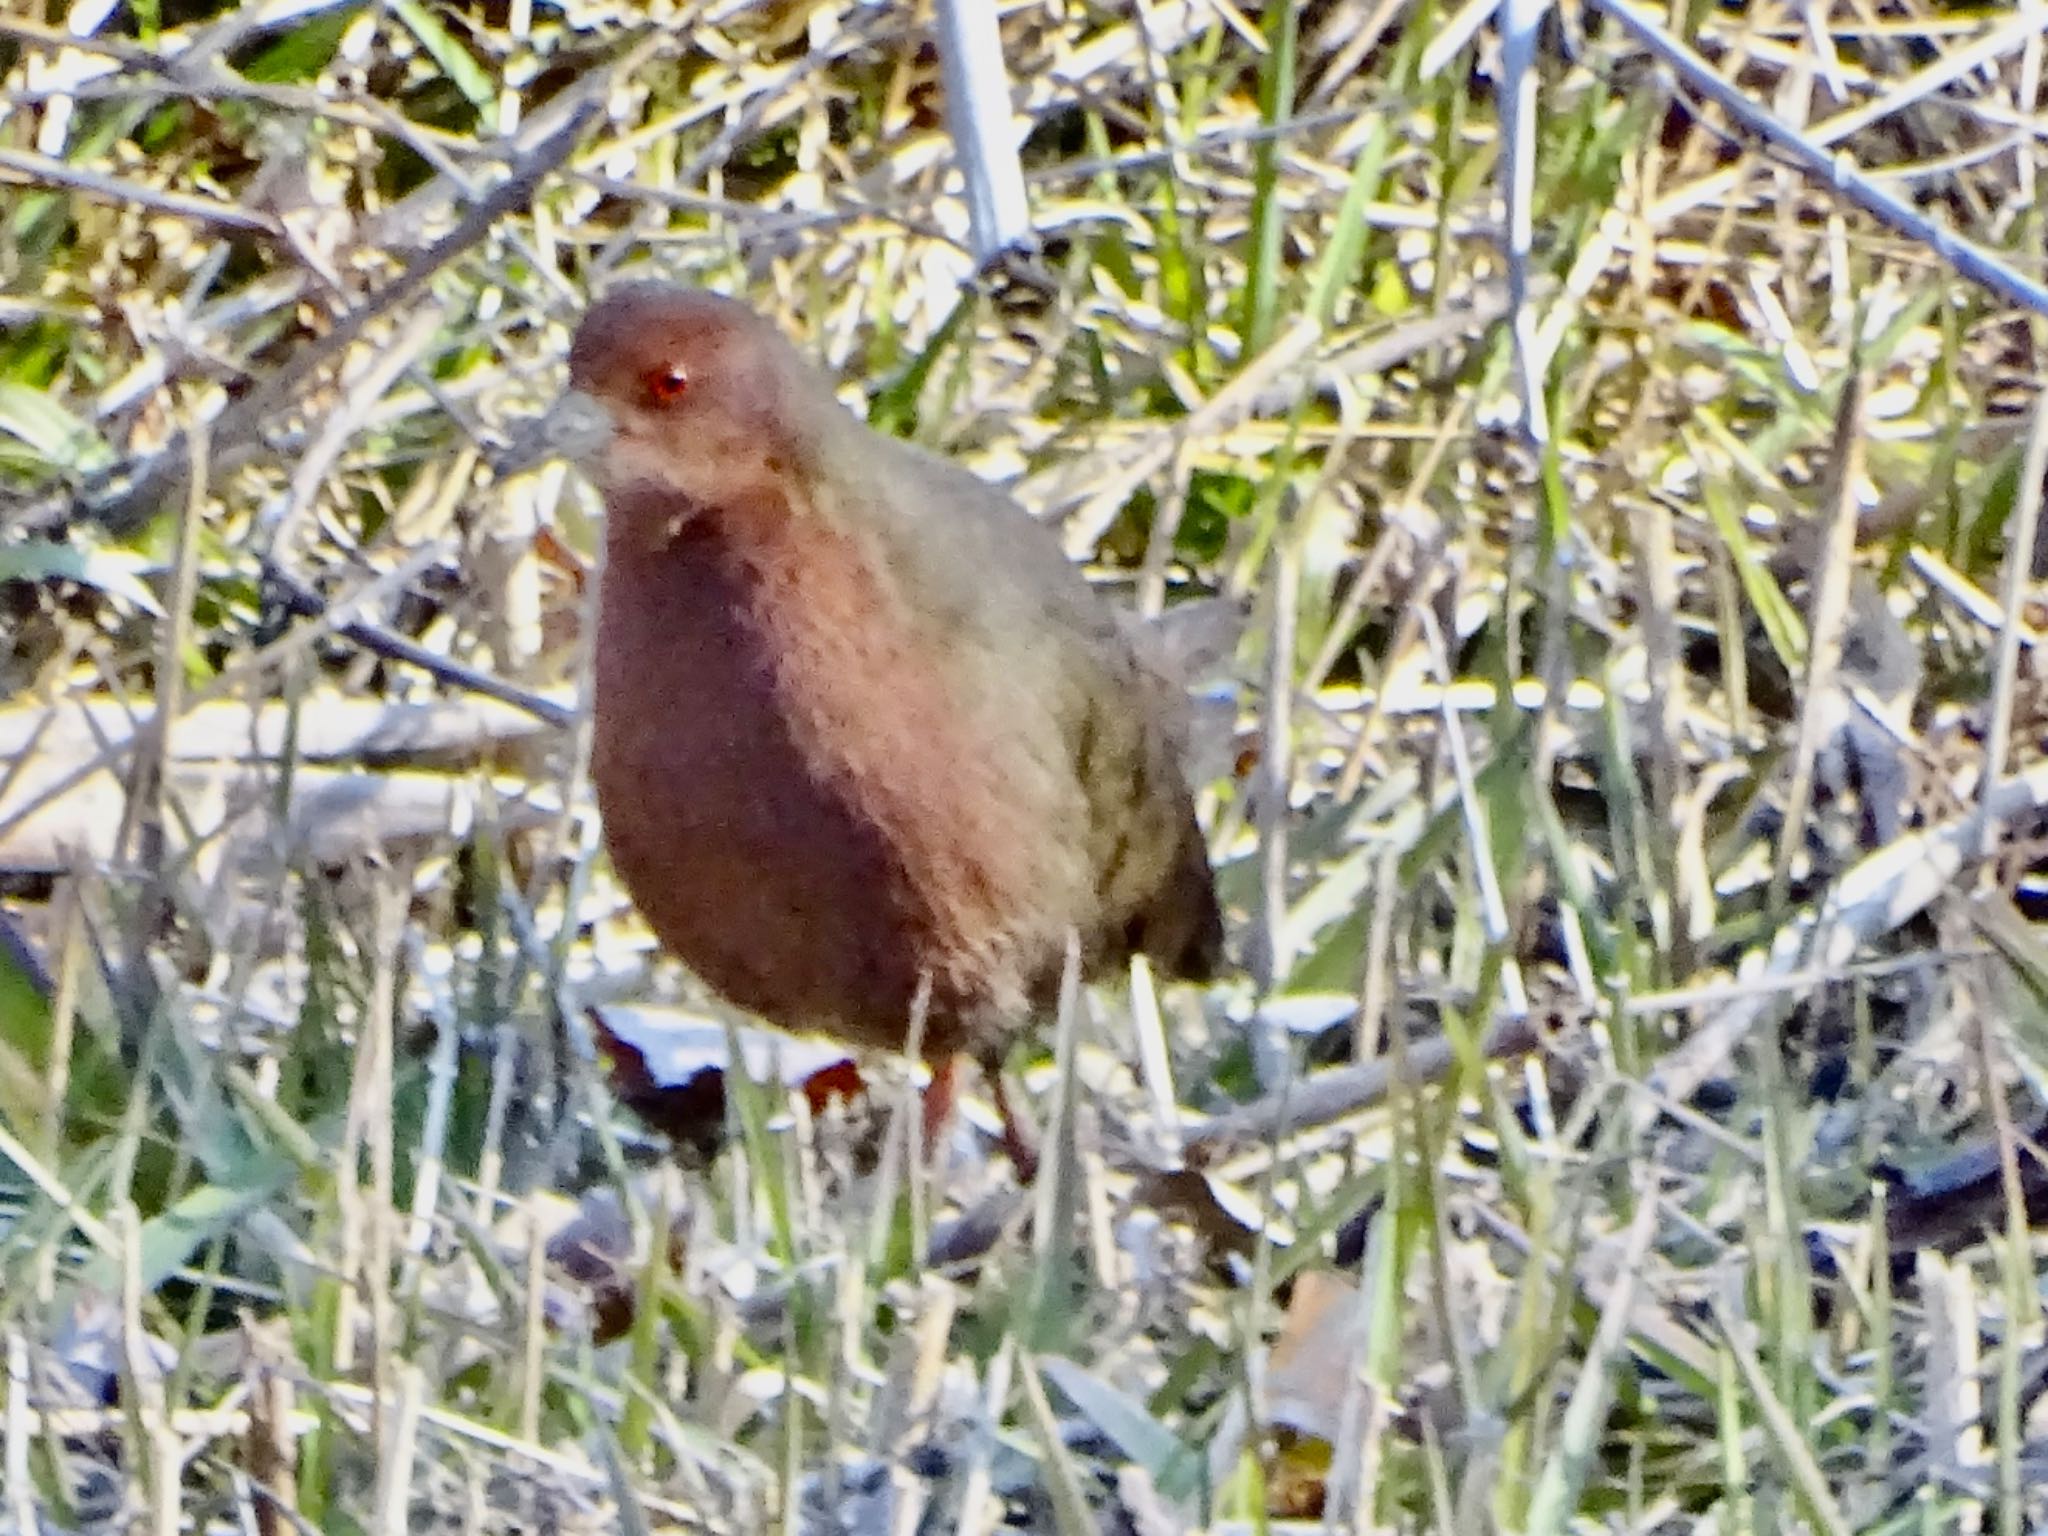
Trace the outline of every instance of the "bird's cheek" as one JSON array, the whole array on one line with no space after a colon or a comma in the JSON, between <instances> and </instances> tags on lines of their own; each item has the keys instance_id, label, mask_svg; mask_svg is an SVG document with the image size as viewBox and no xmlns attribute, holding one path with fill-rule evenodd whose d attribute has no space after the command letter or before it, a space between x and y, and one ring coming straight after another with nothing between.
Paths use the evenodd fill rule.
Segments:
<instances>
[{"instance_id":1,"label":"bird's cheek","mask_svg":"<svg viewBox=\"0 0 2048 1536\"><path fill-rule=\"evenodd\" d=\"M613 436L595 467L594 477L608 490L639 484L679 491L686 490L688 461L679 453L676 443L641 428L639 423L625 423Z\"/></svg>"}]
</instances>

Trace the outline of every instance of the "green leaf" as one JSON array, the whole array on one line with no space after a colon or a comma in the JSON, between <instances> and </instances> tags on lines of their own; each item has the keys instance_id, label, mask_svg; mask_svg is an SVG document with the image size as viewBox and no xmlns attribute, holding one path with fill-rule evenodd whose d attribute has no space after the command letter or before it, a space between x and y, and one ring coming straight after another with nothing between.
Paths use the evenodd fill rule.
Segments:
<instances>
[{"instance_id":1,"label":"green leaf","mask_svg":"<svg viewBox=\"0 0 2048 1536\"><path fill-rule=\"evenodd\" d=\"M67 543L33 539L0 550L0 581L41 581L65 579L87 585L124 600L156 617L164 612L154 593L140 578L139 573L157 568L154 562L132 552L110 549L90 549Z\"/></svg>"},{"instance_id":2,"label":"green leaf","mask_svg":"<svg viewBox=\"0 0 2048 1536\"><path fill-rule=\"evenodd\" d=\"M0 1120L21 1130L40 1122L48 1108L49 1055L53 1028L50 981L35 956L4 915L0 913Z\"/></svg>"},{"instance_id":3,"label":"green leaf","mask_svg":"<svg viewBox=\"0 0 2048 1536\"><path fill-rule=\"evenodd\" d=\"M868 411L869 425L882 432L898 436L913 436L918 423L918 402L936 364L946 349L953 344L970 315L970 301L964 296L933 333L926 345L909 366L874 396Z\"/></svg>"},{"instance_id":4,"label":"green leaf","mask_svg":"<svg viewBox=\"0 0 2048 1536\"><path fill-rule=\"evenodd\" d=\"M444 74L480 112L488 112L495 100L496 92L489 77L465 48L446 29L433 14L415 0L393 0L392 10L415 36Z\"/></svg>"},{"instance_id":5,"label":"green leaf","mask_svg":"<svg viewBox=\"0 0 2048 1536\"><path fill-rule=\"evenodd\" d=\"M110 465L114 454L98 433L46 392L12 381L0 381L0 429L29 446L51 469L89 474Z\"/></svg>"},{"instance_id":6,"label":"green leaf","mask_svg":"<svg viewBox=\"0 0 2048 1536\"><path fill-rule=\"evenodd\" d=\"M1759 619L1778 659L1795 678L1803 674L1806 642L1805 624L1770 572L1765 555L1753 545L1723 482L1703 477L1701 484L1702 501L1727 550L1738 578Z\"/></svg>"},{"instance_id":7,"label":"green leaf","mask_svg":"<svg viewBox=\"0 0 2048 1536\"><path fill-rule=\"evenodd\" d=\"M356 4L315 15L282 37L277 43L257 56L243 72L246 79L258 83L289 83L313 79L332 61L346 32L362 8Z\"/></svg>"},{"instance_id":8,"label":"green leaf","mask_svg":"<svg viewBox=\"0 0 2048 1536\"><path fill-rule=\"evenodd\" d=\"M1311 315L1326 329L1334 322L1339 297L1357 277L1370 229L1365 216L1368 204L1380 188L1389 142L1386 122L1374 122L1353 163L1353 173L1333 229L1331 239L1314 273L1308 308Z\"/></svg>"},{"instance_id":9,"label":"green leaf","mask_svg":"<svg viewBox=\"0 0 2048 1536\"><path fill-rule=\"evenodd\" d=\"M1060 1392L1128 1457L1150 1473L1156 1485L1164 1483L1171 1468L1195 1453L1136 1399L1069 1360L1047 1356L1037 1360L1041 1375Z\"/></svg>"},{"instance_id":10,"label":"green leaf","mask_svg":"<svg viewBox=\"0 0 2048 1536\"><path fill-rule=\"evenodd\" d=\"M282 1159L263 1159L249 1169L249 1182L232 1185L207 1184L182 1197L166 1211L142 1223L140 1249L141 1289L146 1293L156 1290L203 1246L234 1228L248 1211L272 1197L297 1175L293 1165ZM110 1292L119 1288L120 1278L113 1259L102 1254L87 1264L83 1278L90 1285Z\"/></svg>"},{"instance_id":11,"label":"green leaf","mask_svg":"<svg viewBox=\"0 0 2048 1536\"><path fill-rule=\"evenodd\" d=\"M1282 130L1292 118L1295 104L1299 6L1286 4L1270 7L1266 19L1267 51L1260 71L1260 119L1270 131L1258 141L1254 154L1254 188L1251 241L1241 320L1243 360L1258 354L1270 340L1277 321L1286 214L1280 183L1286 151Z\"/></svg>"}]
</instances>

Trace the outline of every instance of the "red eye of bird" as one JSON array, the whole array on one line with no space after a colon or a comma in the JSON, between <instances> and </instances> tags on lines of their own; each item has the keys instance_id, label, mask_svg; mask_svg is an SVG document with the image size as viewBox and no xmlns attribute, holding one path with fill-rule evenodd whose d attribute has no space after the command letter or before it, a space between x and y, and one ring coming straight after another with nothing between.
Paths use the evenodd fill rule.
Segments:
<instances>
[{"instance_id":1,"label":"red eye of bird","mask_svg":"<svg viewBox=\"0 0 2048 1536\"><path fill-rule=\"evenodd\" d=\"M681 397L688 388L688 374L680 364L659 367L649 370L642 380L648 397L653 404L668 404Z\"/></svg>"}]
</instances>

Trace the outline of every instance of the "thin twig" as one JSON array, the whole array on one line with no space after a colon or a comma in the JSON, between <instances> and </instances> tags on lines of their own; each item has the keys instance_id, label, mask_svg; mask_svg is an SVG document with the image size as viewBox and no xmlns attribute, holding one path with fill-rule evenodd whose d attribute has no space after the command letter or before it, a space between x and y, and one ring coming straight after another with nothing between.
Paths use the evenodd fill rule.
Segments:
<instances>
[{"instance_id":1,"label":"thin twig","mask_svg":"<svg viewBox=\"0 0 2048 1536\"><path fill-rule=\"evenodd\" d=\"M11 176L31 186L68 188L113 205L138 208L194 220L228 230L260 234L279 241L285 238L284 226L274 217L219 200L159 188L87 170L50 157L14 149L0 148L0 182Z\"/></svg>"},{"instance_id":2,"label":"thin twig","mask_svg":"<svg viewBox=\"0 0 2048 1536\"><path fill-rule=\"evenodd\" d=\"M1647 51L1672 70L1684 84L1711 101L1742 128L1891 229L1923 245L1962 276L1989 289L2005 301L2048 316L2048 289L1878 187L1846 158L1833 156L1810 135L1796 131L1723 80L1706 60L1672 36L1626 0L1588 0L1592 7L1608 15Z\"/></svg>"},{"instance_id":3,"label":"thin twig","mask_svg":"<svg viewBox=\"0 0 2048 1536\"><path fill-rule=\"evenodd\" d=\"M1979 854L1988 857L1992 851L1994 827L1990 812L1992 797L2006 769L2010 749L2021 632L2025 628L2023 599L2033 563L2048 465L2048 392L2036 399L2017 491L2017 505L2008 527L2001 585L2002 619L1999 630L1981 784Z\"/></svg>"},{"instance_id":4,"label":"thin twig","mask_svg":"<svg viewBox=\"0 0 2048 1536\"><path fill-rule=\"evenodd\" d=\"M294 350L286 362L218 416L209 429L216 450L254 438L297 397L303 385L347 353L373 321L408 302L443 269L485 238L499 219L529 203L540 183L573 152L587 127L602 111L602 101L587 98L570 111L562 125L520 159L503 181L474 206L445 235L414 257L400 275L334 324L330 331ZM43 531L75 518L82 503L87 515L117 531L136 527L181 481L186 460L181 433L157 453L99 476L80 496L64 490L6 516L0 530Z\"/></svg>"},{"instance_id":5,"label":"thin twig","mask_svg":"<svg viewBox=\"0 0 2048 1536\"><path fill-rule=\"evenodd\" d=\"M378 626L359 620L344 619L332 625L333 633L381 657L419 668L446 685L519 708L552 726L567 729L576 722L577 709L430 650ZM264 569L266 585L299 618L323 619L329 615L328 603L273 562L267 562Z\"/></svg>"}]
</instances>

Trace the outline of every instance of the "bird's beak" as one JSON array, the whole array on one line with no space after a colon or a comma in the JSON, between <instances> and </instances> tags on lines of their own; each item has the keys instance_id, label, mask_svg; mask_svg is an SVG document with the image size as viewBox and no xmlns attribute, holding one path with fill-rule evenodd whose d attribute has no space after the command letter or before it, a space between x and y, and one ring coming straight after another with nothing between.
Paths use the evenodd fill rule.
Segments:
<instances>
[{"instance_id":1,"label":"bird's beak","mask_svg":"<svg viewBox=\"0 0 2048 1536\"><path fill-rule=\"evenodd\" d=\"M569 389L543 419L541 430L549 452L579 462L587 462L601 452L611 439L615 424L609 408L596 397L580 390Z\"/></svg>"},{"instance_id":2,"label":"bird's beak","mask_svg":"<svg viewBox=\"0 0 2048 1536\"><path fill-rule=\"evenodd\" d=\"M570 389L540 419L530 419L518 431L513 442L493 465L500 480L538 468L542 463L558 458L567 458L587 467L593 464L608 444L615 426L610 411L599 399L582 391Z\"/></svg>"}]
</instances>

